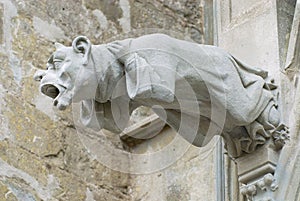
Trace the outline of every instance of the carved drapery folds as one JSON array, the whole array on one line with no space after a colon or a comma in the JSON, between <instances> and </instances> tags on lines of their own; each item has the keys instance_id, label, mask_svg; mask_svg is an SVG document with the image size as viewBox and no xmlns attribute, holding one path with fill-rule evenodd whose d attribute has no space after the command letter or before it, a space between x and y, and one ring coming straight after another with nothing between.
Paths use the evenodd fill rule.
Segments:
<instances>
[{"instance_id":1,"label":"carved drapery folds","mask_svg":"<svg viewBox=\"0 0 300 201\"><path fill-rule=\"evenodd\" d=\"M289 138L289 131L287 126L280 121L280 115L278 103L279 94L277 85L274 84L274 80L271 80L271 82L265 82L265 89L270 91L273 95L273 99L269 103L257 119L250 124L232 131L231 133L224 132L223 136L226 140L226 146L231 156L236 157L243 155L243 153L252 153L259 147L267 143L267 141L271 141L274 150L279 150L283 147L285 143Z\"/></svg>"}]
</instances>

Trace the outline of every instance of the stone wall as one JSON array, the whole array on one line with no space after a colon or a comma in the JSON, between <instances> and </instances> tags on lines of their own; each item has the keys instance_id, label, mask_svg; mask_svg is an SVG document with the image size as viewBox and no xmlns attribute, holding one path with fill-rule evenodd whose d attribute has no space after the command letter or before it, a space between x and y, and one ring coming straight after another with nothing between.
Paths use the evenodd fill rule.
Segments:
<instances>
[{"instance_id":1,"label":"stone wall","mask_svg":"<svg viewBox=\"0 0 300 201\"><path fill-rule=\"evenodd\" d=\"M281 106L282 118L290 128L290 134L291 138L280 152L279 160L275 170L274 176L278 184L278 189L269 194L263 192L255 194L253 200L262 200L262 198L270 200L299 200L299 177L295 176L299 174L299 141L299 85L298 81L299 75L299 40L300 36L299 31L299 21L300 1L298 0L234 0L219 0L217 5L218 17L218 33L219 37L218 44L251 65L255 65L268 70L271 76L275 77L275 82L279 87L281 95L279 106ZM253 159L253 162L257 164L262 157ZM252 171L258 175L258 168ZM249 165L252 163L246 161L244 165Z\"/></svg>"},{"instance_id":2,"label":"stone wall","mask_svg":"<svg viewBox=\"0 0 300 201\"><path fill-rule=\"evenodd\" d=\"M45 65L49 56L54 49L54 42L60 42L66 45L70 45L73 38L78 35L87 35L94 44L155 32L163 32L177 37L202 43L213 44L212 7L212 1L196 0L174 0L170 1L158 0L111 0L107 1L93 0L69 0L63 1L51 0L0 0L0 127L0 200L20 201L49 200L83 200L88 201L101 200L170 200L210 200L214 198L215 178L214 162L216 154L207 155L203 166L197 150L193 149L180 161L170 169L147 176L136 176L125 173L118 172L104 166L89 153L82 144L75 129L71 108L64 112L55 111L52 106L52 100L40 94L38 90L38 84L33 81L32 76L37 69L45 69ZM103 143L109 144L116 149L122 149L127 146L115 135L102 136ZM139 152L146 143L131 149ZM204 149L214 153L214 147ZM160 195L155 191L163 188ZM196 186L202 184L201 190ZM211 186L207 192L206 185ZM186 171L192 167L192 172Z\"/></svg>"}]
</instances>

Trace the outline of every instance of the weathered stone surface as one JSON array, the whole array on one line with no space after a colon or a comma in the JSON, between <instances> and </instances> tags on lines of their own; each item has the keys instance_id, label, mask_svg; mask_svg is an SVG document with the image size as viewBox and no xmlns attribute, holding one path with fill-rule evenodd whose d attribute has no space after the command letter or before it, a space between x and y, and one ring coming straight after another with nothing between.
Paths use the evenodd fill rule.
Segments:
<instances>
[{"instance_id":1,"label":"weathered stone surface","mask_svg":"<svg viewBox=\"0 0 300 201\"><path fill-rule=\"evenodd\" d=\"M209 145L200 149L191 146L180 160L160 171L150 174L132 176L133 180L132 190L133 192L133 196L138 200L146 201L149 200L183 201L194 200L217 200L216 191L216 164L209 162L212 160L216 160L216 149L215 144L218 140L213 140ZM141 154L152 153L165 148L165 146L172 142L172 141L177 134L168 127L164 129L162 134L137 146L132 148L132 152ZM185 145L187 142L182 139L178 141ZM166 161L168 157L175 157L170 155L164 155ZM151 163L146 158L145 163ZM153 189L150 192L149 189Z\"/></svg>"},{"instance_id":2,"label":"weathered stone surface","mask_svg":"<svg viewBox=\"0 0 300 201\"><path fill-rule=\"evenodd\" d=\"M90 155L80 141L75 129L71 109L65 113L61 113L49 106L51 99L40 95L37 89L38 85L32 81L32 74L38 69L45 69L47 59L54 49L53 42L60 42L68 46L76 35L86 35L95 43L100 43L124 37L126 32L135 32L130 36L143 34L134 29L149 27L166 31L173 31L176 36L191 38L199 42L204 42L202 17L203 13L203 1L180 1L176 2L156 1L146 2L144 7L142 2L125 0L108 1L78 0L74 1L20 0L0 0L0 129L0 200L84 200L88 201L97 200L136 200L130 187L133 178L127 174L114 171L102 165ZM120 149L123 145L117 137L108 133L104 139ZM170 198L174 197L171 192L179 192L180 188L176 186L170 188ZM132 122L136 122L140 118L138 114Z\"/></svg>"},{"instance_id":3,"label":"weathered stone surface","mask_svg":"<svg viewBox=\"0 0 300 201\"><path fill-rule=\"evenodd\" d=\"M277 20L276 1L268 0L261 1L259 0L245 1L242 3L239 1L220 0L218 4L221 12L218 12L220 21L218 22L219 27L218 34L220 35L219 42L219 46L229 51L234 55L242 59L247 63L254 66L259 66L269 71L275 79L279 80L279 71L275 71L273 68L280 69L279 48L277 26Z\"/></svg>"},{"instance_id":4,"label":"weathered stone surface","mask_svg":"<svg viewBox=\"0 0 300 201\"><path fill-rule=\"evenodd\" d=\"M13 201L18 201L16 196L13 193L8 186L7 186L2 182L0 182L0 199L4 200Z\"/></svg>"},{"instance_id":5,"label":"weathered stone surface","mask_svg":"<svg viewBox=\"0 0 300 201\"><path fill-rule=\"evenodd\" d=\"M53 111L53 107L44 107L49 99L39 95L36 84L32 80L32 76L37 68L46 69L45 62L53 49L53 41L71 42L74 33L89 33L94 40L112 37L119 29L113 27L120 26L107 16L108 23L105 31L99 28L99 21L92 12L95 8L88 8L80 1L59 2L49 1L0 1L0 41L1 45L0 50L0 84L0 123L1 127L0 136L0 159L0 200L86 200L89 194L95 200L130 200L127 189L129 182L128 175L110 170L92 159L80 142L78 138L76 130L72 128L73 122L71 109L67 115ZM90 26L86 26L84 22L91 22ZM116 7L120 7L117 2ZM90 193L86 193L88 188ZM120 18L116 15L115 19Z\"/></svg>"},{"instance_id":6,"label":"weathered stone surface","mask_svg":"<svg viewBox=\"0 0 300 201\"><path fill-rule=\"evenodd\" d=\"M176 33L178 38L179 33L185 33L185 37L189 36L188 37L192 39L196 42L203 43L208 42L204 40L204 24L203 26L204 16L203 12L204 8L203 1L201 0L185 0L165 1L161 0L155 1L145 1L135 0L131 8L131 20L132 28L137 29L145 29L145 34L149 31L148 33L152 33L158 28L167 33L172 34Z\"/></svg>"}]
</instances>

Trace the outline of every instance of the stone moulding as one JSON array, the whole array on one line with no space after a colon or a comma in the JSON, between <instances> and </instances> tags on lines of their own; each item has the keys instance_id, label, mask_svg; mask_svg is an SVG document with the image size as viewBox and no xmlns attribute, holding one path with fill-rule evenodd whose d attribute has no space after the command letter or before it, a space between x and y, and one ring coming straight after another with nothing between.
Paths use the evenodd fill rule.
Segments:
<instances>
[{"instance_id":1,"label":"stone moulding","mask_svg":"<svg viewBox=\"0 0 300 201\"><path fill-rule=\"evenodd\" d=\"M274 173L277 165L277 163L279 156L279 152L273 149L271 145L269 144L268 144L260 148L255 152L251 154L246 155L237 159L238 172L239 176L239 180L240 182L245 184L250 182L256 179L262 175L264 175L268 173Z\"/></svg>"},{"instance_id":2,"label":"stone moulding","mask_svg":"<svg viewBox=\"0 0 300 201\"><path fill-rule=\"evenodd\" d=\"M287 56L286 60L285 69L287 72L294 71L298 71L300 66L299 65L300 60L299 56L300 38L300 30L299 32L300 26L300 0L297 0L294 16L292 27L292 29L290 33L289 45L288 46Z\"/></svg>"}]
</instances>

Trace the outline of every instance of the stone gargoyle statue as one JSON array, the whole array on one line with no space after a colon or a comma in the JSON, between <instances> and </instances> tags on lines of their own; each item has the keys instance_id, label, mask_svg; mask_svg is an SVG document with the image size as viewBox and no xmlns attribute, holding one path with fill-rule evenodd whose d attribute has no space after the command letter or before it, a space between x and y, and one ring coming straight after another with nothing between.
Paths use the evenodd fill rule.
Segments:
<instances>
[{"instance_id":1,"label":"stone gargoyle statue","mask_svg":"<svg viewBox=\"0 0 300 201\"><path fill-rule=\"evenodd\" d=\"M56 51L52 54L47 63L47 70L40 70L34 75L35 80L40 81L40 89L42 93L54 99L53 105L62 110L73 102L81 102L81 122L86 126L95 130L106 129L119 134L126 126L132 111L141 105L152 107L154 112L186 139L194 145L203 146L208 143L214 135L223 135L227 148L233 157L252 152L259 146L271 140L277 148L281 148L288 136L286 127L281 120L277 102L278 96L277 87L271 79L269 83L268 73L264 70L246 65L225 51L215 46L203 45L176 39L163 34L153 34L132 38L99 45L92 45L88 38L81 35L74 40L70 48L56 42Z\"/></svg>"}]
</instances>

